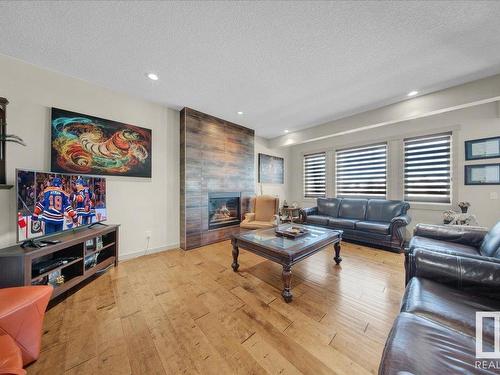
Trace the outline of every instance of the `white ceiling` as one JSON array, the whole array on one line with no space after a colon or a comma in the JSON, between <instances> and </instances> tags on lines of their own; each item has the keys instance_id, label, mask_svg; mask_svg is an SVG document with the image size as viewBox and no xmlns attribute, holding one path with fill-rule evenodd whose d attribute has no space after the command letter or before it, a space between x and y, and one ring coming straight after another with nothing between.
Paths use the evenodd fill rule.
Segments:
<instances>
[{"instance_id":1,"label":"white ceiling","mask_svg":"<svg viewBox=\"0 0 500 375\"><path fill-rule=\"evenodd\" d=\"M286 128L293 131L404 99L407 92L414 89L429 92L500 72L500 2L467 1L463 2L212 2L34 2L0 2L0 52L43 67L176 108L187 106L255 129L257 134L266 137L281 136ZM161 79L154 83L145 78L145 72L155 71Z\"/></svg>"}]
</instances>

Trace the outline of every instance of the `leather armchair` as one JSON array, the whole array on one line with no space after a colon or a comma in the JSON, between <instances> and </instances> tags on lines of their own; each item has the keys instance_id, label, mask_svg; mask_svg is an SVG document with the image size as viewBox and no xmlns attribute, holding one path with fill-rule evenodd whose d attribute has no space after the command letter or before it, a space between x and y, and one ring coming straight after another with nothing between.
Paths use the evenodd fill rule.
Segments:
<instances>
[{"instance_id":1,"label":"leather armchair","mask_svg":"<svg viewBox=\"0 0 500 375\"><path fill-rule=\"evenodd\" d=\"M27 373L23 368L22 357L21 352L19 348L16 344L14 340L8 335L4 334L0 334L0 374L5 375L24 375Z\"/></svg>"},{"instance_id":2,"label":"leather armchair","mask_svg":"<svg viewBox=\"0 0 500 375\"><path fill-rule=\"evenodd\" d=\"M52 286L27 286L25 287L19 287L0 289L0 335L7 335L13 340L20 350L23 367L34 361L39 357L41 342L41 334L44 314L53 290ZM0 351L0 363L4 355Z\"/></svg>"},{"instance_id":3,"label":"leather armchair","mask_svg":"<svg viewBox=\"0 0 500 375\"><path fill-rule=\"evenodd\" d=\"M277 226L278 220L279 198L263 195L252 198L251 203L252 212L246 213L245 218L240 224L240 227L246 229L262 229L271 228Z\"/></svg>"}]
</instances>

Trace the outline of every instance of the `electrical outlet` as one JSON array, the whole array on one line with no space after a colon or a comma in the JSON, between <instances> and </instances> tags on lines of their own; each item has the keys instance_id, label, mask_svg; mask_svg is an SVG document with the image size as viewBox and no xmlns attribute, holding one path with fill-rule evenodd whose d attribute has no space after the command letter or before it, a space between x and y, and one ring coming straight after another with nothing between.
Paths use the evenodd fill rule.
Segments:
<instances>
[{"instance_id":1,"label":"electrical outlet","mask_svg":"<svg viewBox=\"0 0 500 375\"><path fill-rule=\"evenodd\" d=\"M490 192L490 199L493 200L498 200L498 193L496 192Z\"/></svg>"},{"instance_id":2,"label":"electrical outlet","mask_svg":"<svg viewBox=\"0 0 500 375\"><path fill-rule=\"evenodd\" d=\"M146 238L149 239L152 237L152 231L149 230L145 232Z\"/></svg>"}]
</instances>

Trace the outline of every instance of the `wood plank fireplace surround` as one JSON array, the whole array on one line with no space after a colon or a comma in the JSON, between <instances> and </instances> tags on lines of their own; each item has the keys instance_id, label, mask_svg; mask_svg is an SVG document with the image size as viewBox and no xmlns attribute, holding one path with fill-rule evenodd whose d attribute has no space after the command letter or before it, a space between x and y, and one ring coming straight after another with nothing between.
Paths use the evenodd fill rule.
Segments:
<instances>
[{"instance_id":1,"label":"wood plank fireplace surround","mask_svg":"<svg viewBox=\"0 0 500 375\"><path fill-rule=\"evenodd\" d=\"M254 131L244 127L185 107L181 112L180 119L180 241L182 249L187 250L229 238L231 234L240 232L239 223L249 209L250 196L255 195L254 150Z\"/></svg>"}]
</instances>

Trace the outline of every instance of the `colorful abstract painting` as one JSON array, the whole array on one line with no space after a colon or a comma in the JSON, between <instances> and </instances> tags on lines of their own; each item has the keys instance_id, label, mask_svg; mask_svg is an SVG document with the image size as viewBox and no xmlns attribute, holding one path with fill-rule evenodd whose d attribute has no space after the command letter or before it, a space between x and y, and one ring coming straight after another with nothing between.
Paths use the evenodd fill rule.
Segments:
<instances>
[{"instance_id":1,"label":"colorful abstract painting","mask_svg":"<svg viewBox=\"0 0 500 375\"><path fill-rule=\"evenodd\" d=\"M284 158L258 153L259 174L258 172L259 183L284 184Z\"/></svg>"},{"instance_id":2,"label":"colorful abstract painting","mask_svg":"<svg viewBox=\"0 0 500 375\"><path fill-rule=\"evenodd\" d=\"M151 130L135 126L96 117L68 111L52 107L51 124L51 168L53 172L102 175L114 175L136 177L151 177Z\"/></svg>"}]
</instances>

